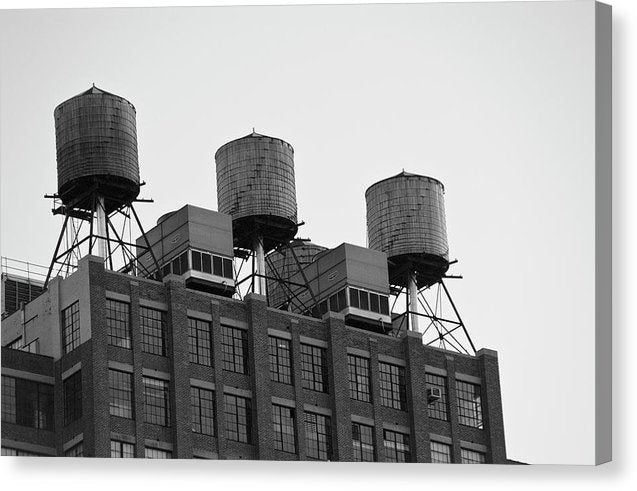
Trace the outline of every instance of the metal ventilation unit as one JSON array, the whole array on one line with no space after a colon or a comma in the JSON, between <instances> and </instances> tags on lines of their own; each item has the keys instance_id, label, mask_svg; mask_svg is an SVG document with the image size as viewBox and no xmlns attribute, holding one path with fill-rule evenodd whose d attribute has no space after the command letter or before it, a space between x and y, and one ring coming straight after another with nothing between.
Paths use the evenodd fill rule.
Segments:
<instances>
[{"instance_id":1,"label":"metal ventilation unit","mask_svg":"<svg viewBox=\"0 0 637 491\"><path fill-rule=\"evenodd\" d=\"M187 287L193 289L230 297L235 293L235 285L233 267L233 244L231 216L191 205L186 205L179 210L166 214L159 218L157 225L148 231L145 236L137 239L139 262L144 265L149 272L147 277L159 280L172 274L183 278ZM161 269L154 269L154 258L155 256ZM150 243L151 251L145 249L146 239Z\"/></svg>"},{"instance_id":2,"label":"metal ventilation unit","mask_svg":"<svg viewBox=\"0 0 637 491\"><path fill-rule=\"evenodd\" d=\"M393 329L389 306L389 285L387 267L387 255L381 252L350 244L344 243L336 248L319 253L314 260L292 278L291 285L294 294L290 302L290 311L320 317L329 311L344 314L347 323L352 326L384 333ZM297 285L305 283L310 287L307 291Z\"/></svg>"},{"instance_id":3,"label":"metal ventilation unit","mask_svg":"<svg viewBox=\"0 0 637 491\"><path fill-rule=\"evenodd\" d=\"M474 346L443 281L450 266L444 203L444 185L435 178L403 172L398 175L379 181L368 188L365 194L367 210L367 230L369 247L387 254L390 284L395 298L394 305L400 307L399 297L405 296L405 310L401 313L392 308L394 329L398 332L404 327L424 333L424 341L428 344L438 343L442 347L469 354L465 340L475 354ZM420 329L421 320L426 321ZM448 312L443 311L445 305Z\"/></svg>"},{"instance_id":4,"label":"metal ventilation unit","mask_svg":"<svg viewBox=\"0 0 637 491\"><path fill-rule=\"evenodd\" d=\"M49 280L52 274L62 274L72 272L79 258L86 253L99 255L112 270L118 265L126 271L136 271L134 244L126 241L126 232L131 233L131 214L135 219L139 228L143 231L132 203L138 200L140 188L136 126L136 112L134 106L124 98L99 89L93 85L90 89L60 104L54 111L56 137L58 190L56 194L45 196L55 199L53 213L63 215L65 219L45 283ZM114 263L115 250L122 254L120 264ZM65 249L60 253L65 238Z\"/></svg>"}]
</instances>

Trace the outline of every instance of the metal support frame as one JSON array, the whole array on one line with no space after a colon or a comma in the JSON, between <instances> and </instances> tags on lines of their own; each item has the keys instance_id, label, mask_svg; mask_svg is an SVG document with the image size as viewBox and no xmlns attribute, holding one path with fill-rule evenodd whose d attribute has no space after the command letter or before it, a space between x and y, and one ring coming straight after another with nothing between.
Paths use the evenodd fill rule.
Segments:
<instances>
[{"instance_id":1,"label":"metal support frame","mask_svg":"<svg viewBox=\"0 0 637 491\"><path fill-rule=\"evenodd\" d=\"M255 247L250 251L243 250L235 251L235 284L237 297L241 299L247 294L253 292L266 295L266 285L268 280L273 281L283 288L287 306L294 300L303 310L311 314L314 307L318 308L318 301L316 296L309 285L309 281L303 270L303 266L291 245L292 241L281 244L274 251L289 251L292 255L298 272L302 278L302 283L295 282L283 278L273 266L271 256L263 251L263 261L260 266L259 250L256 246L258 240L262 245L265 239L271 238L264 235L254 240ZM299 295L304 292L310 292L311 302L304 301ZM242 278L241 273L245 267L248 263L251 271ZM270 266L274 276L265 273L265 263ZM242 290L241 286L245 284L249 282L248 288ZM262 289L257 287L262 284Z\"/></svg>"},{"instance_id":2,"label":"metal support frame","mask_svg":"<svg viewBox=\"0 0 637 491\"><path fill-rule=\"evenodd\" d=\"M161 270L134 207L133 203L137 201L148 202L153 200L134 200L123 204L118 208L106 214L104 207L104 198L96 194L96 189L90 189L75 201L89 197L92 210L84 210L73 208L71 204L58 206L59 197L55 195L46 195L45 197L54 199L54 207L52 211L54 215L61 214L65 216L64 221L48 271L44 285L45 289L51 277L59 275L67 276L76 269L78 260L86 253L93 254L96 244L100 255L111 270L115 267L114 258L120 253L122 264L120 272L137 274L142 272L150 275L150 270L138 260L138 250L149 252L159 276L161 279ZM124 239L127 227L130 235L132 229L131 212L146 245L140 246ZM121 232L118 232L114 218L119 215L123 217L121 225ZM83 226L87 221L90 226L87 235L82 237ZM63 242L66 237L65 248L61 250ZM101 224L96 223L101 220Z\"/></svg>"},{"instance_id":3,"label":"metal support frame","mask_svg":"<svg viewBox=\"0 0 637 491\"><path fill-rule=\"evenodd\" d=\"M423 343L428 346L434 346L468 355L475 355L476 349L447 287L443 279L431 285L416 290L415 294L406 287L397 287L393 289L394 301L392 307L392 316L395 336L400 336L404 330L410 329L423 333ZM404 294L406 309L402 312L396 312L397 307L402 303L398 301ZM414 328L414 319L420 322L420 328Z\"/></svg>"}]
</instances>

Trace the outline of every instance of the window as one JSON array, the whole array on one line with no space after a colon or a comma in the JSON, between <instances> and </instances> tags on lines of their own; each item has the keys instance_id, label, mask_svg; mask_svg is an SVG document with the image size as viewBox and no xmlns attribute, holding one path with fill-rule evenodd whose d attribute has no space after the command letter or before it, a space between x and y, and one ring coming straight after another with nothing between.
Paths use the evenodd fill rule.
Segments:
<instances>
[{"instance_id":1,"label":"window","mask_svg":"<svg viewBox=\"0 0 637 491\"><path fill-rule=\"evenodd\" d=\"M53 430L53 386L32 381L8 376L2 376L2 421L28 427L46 430Z\"/></svg>"},{"instance_id":2,"label":"window","mask_svg":"<svg viewBox=\"0 0 637 491\"><path fill-rule=\"evenodd\" d=\"M116 440L111 440L111 458L135 458L135 446L134 444Z\"/></svg>"},{"instance_id":3,"label":"window","mask_svg":"<svg viewBox=\"0 0 637 491\"><path fill-rule=\"evenodd\" d=\"M373 435L373 427L368 426L358 423L352 423L353 449L353 461L359 461L370 462L375 461L375 453Z\"/></svg>"},{"instance_id":4,"label":"window","mask_svg":"<svg viewBox=\"0 0 637 491\"><path fill-rule=\"evenodd\" d=\"M282 383L291 384L292 382L290 351L290 344L289 340L269 336L269 353L271 380Z\"/></svg>"},{"instance_id":5,"label":"window","mask_svg":"<svg viewBox=\"0 0 637 491\"><path fill-rule=\"evenodd\" d=\"M171 451L150 447L145 447L145 458L150 459L172 459L172 453Z\"/></svg>"},{"instance_id":6,"label":"window","mask_svg":"<svg viewBox=\"0 0 637 491\"><path fill-rule=\"evenodd\" d=\"M73 374L63 381L64 403L64 424L65 426L82 417L82 392L81 371L78 371Z\"/></svg>"},{"instance_id":7,"label":"window","mask_svg":"<svg viewBox=\"0 0 637 491\"><path fill-rule=\"evenodd\" d=\"M380 401L382 405L396 409L403 410L406 404L405 371L403 367L380 362L379 367Z\"/></svg>"},{"instance_id":8,"label":"window","mask_svg":"<svg viewBox=\"0 0 637 491\"><path fill-rule=\"evenodd\" d=\"M222 354L223 368L226 370L239 373L248 374L247 337L247 331L222 325Z\"/></svg>"},{"instance_id":9,"label":"window","mask_svg":"<svg viewBox=\"0 0 637 491\"><path fill-rule=\"evenodd\" d=\"M39 457L44 455L38 453L22 450L2 446L1 449L1 456L34 456Z\"/></svg>"},{"instance_id":10,"label":"window","mask_svg":"<svg viewBox=\"0 0 637 491\"><path fill-rule=\"evenodd\" d=\"M83 457L83 442L79 442L79 443L73 446L65 451L64 454L65 457Z\"/></svg>"},{"instance_id":11,"label":"window","mask_svg":"<svg viewBox=\"0 0 637 491\"><path fill-rule=\"evenodd\" d=\"M301 358L302 386L307 389L313 390L319 392L328 392L327 362L326 349L319 347L303 344L300 345Z\"/></svg>"},{"instance_id":12,"label":"window","mask_svg":"<svg viewBox=\"0 0 637 491\"><path fill-rule=\"evenodd\" d=\"M207 253L193 250L191 251L192 259L192 269L209 274L213 274L217 276L233 279L233 263L231 259L221 257Z\"/></svg>"},{"instance_id":13,"label":"window","mask_svg":"<svg viewBox=\"0 0 637 491\"><path fill-rule=\"evenodd\" d=\"M142 335L142 350L145 352L162 356L166 356L165 312L145 307L140 307L140 324Z\"/></svg>"},{"instance_id":14,"label":"window","mask_svg":"<svg viewBox=\"0 0 637 491\"><path fill-rule=\"evenodd\" d=\"M190 361L197 364L209 366L212 366L211 345L211 323L206 321L192 318L188 318L189 330L189 345Z\"/></svg>"},{"instance_id":15,"label":"window","mask_svg":"<svg viewBox=\"0 0 637 491\"><path fill-rule=\"evenodd\" d=\"M251 404L249 399L229 394L224 394L224 399L226 426L226 436L230 440L246 443L251 443Z\"/></svg>"},{"instance_id":16,"label":"window","mask_svg":"<svg viewBox=\"0 0 637 491\"><path fill-rule=\"evenodd\" d=\"M36 354L39 354L39 338L36 338L21 348L23 351Z\"/></svg>"},{"instance_id":17,"label":"window","mask_svg":"<svg viewBox=\"0 0 637 491\"><path fill-rule=\"evenodd\" d=\"M351 307L359 308L363 310L371 311L375 313L379 313L383 315L389 315L389 300L387 296L380 294L369 292L349 287L349 299Z\"/></svg>"},{"instance_id":18,"label":"window","mask_svg":"<svg viewBox=\"0 0 637 491\"><path fill-rule=\"evenodd\" d=\"M432 440L430 443L431 455L431 463L452 463L451 445L438 442Z\"/></svg>"},{"instance_id":19,"label":"window","mask_svg":"<svg viewBox=\"0 0 637 491\"><path fill-rule=\"evenodd\" d=\"M128 349L131 349L130 314L130 305L127 303L106 299L106 321L108 332L108 341L110 345Z\"/></svg>"},{"instance_id":20,"label":"window","mask_svg":"<svg viewBox=\"0 0 637 491\"><path fill-rule=\"evenodd\" d=\"M133 419L133 391L132 374L130 373L109 369L109 386L110 408L110 415Z\"/></svg>"},{"instance_id":21,"label":"window","mask_svg":"<svg viewBox=\"0 0 637 491\"><path fill-rule=\"evenodd\" d=\"M305 417L306 449L306 455L310 458L320 460L329 460L331 457L331 440L330 417L318 414L306 412Z\"/></svg>"},{"instance_id":22,"label":"window","mask_svg":"<svg viewBox=\"0 0 637 491\"><path fill-rule=\"evenodd\" d=\"M213 436L215 435L214 428L214 393L213 391L191 386L191 404L192 426L192 431L203 434Z\"/></svg>"},{"instance_id":23,"label":"window","mask_svg":"<svg viewBox=\"0 0 637 491\"><path fill-rule=\"evenodd\" d=\"M188 263L188 251L185 251L176 258L172 260L172 273L176 275L181 275L185 273L189 270Z\"/></svg>"},{"instance_id":24,"label":"window","mask_svg":"<svg viewBox=\"0 0 637 491\"><path fill-rule=\"evenodd\" d=\"M370 385L369 364L369 360L365 358L353 355L348 355L349 376L350 394L351 398L365 402L370 402Z\"/></svg>"},{"instance_id":25,"label":"window","mask_svg":"<svg viewBox=\"0 0 637 491\"><path fill-rule=\"evenodd\" d=\"M5 347L11 349L20 350L22 347L22 336L20 336L8 343Z\"/></svg>"},{"instance_id":26,"label":"window","mask_svg":"<svg viewBox=\"0 0 637 491\"><path fill-rule=\"evenodd\" d=\"M294 410L288 407L276 405L273 405L273 414L274 444L275 449L290 453L296 453L295 441L294 418Z\"/></svg>"},{"instance_id":27,"label":"window","mask_svg":"<svg viewBox=\"0 0 637 491\"><path fill-rule=\"evenodd\" d=\"M475 384L461 381L456 381L457 396L458 404L458 420L460 424L483 429L482 412L480 390L480 386Z\"/></svg>"},{"instance_id":28,"label":"window","mask_svg":"<svg viewBox=\"0 0 637 491\"><path fill-rule=\"evenodd\" d=\"M430 418L448 421L448 415L447 393L446 384L446 378L442 376L427 373L425 377L426 385L427 389L432 388L436 388L440 390L441 395L440 399L427 405L428 415Z\"/></svg>"},{"instance_id":29,"label":"window","mask_svg":"<svg viewBox=\"0 0 637 491\"><path fill-rule=\"evenodd\" d=\"M62 338L63 352L64 354L68 353L79 346L80 342L80 329L79 306L79 300L67 308L62 311Z\"/></svg>"},{"instance_id":30,"label":"window","mask_svg":"<svg viewBox=\"0 0 637 491\"><path fill-rule=\"evenodd\" d=\"M461 448L461 463L466 464L486 464L486 457L485 453L477 451Z\"/></svg>"},{"instance_id":31,"label":"window","mask_svg":"<svg viewBox=\"0 0 637 491\"><path fill-rule=\"evenodd\" d=\"M409 435L398 432L388 430L384 430L384 440L385 460L388 462L396 462L401 463L410 461Z\"/></svg>"},{"instance_id":32,"label":"window","mask_svg":"<svg viewBox=\"0 0 637 491\"><path fill-rule=\"evenodd\" d=\"M170 412L169 399L168 382L164 380L147 377L143 377L145 406L145 422L163 426L170 426Z\"/></svg>"}]
</instances>

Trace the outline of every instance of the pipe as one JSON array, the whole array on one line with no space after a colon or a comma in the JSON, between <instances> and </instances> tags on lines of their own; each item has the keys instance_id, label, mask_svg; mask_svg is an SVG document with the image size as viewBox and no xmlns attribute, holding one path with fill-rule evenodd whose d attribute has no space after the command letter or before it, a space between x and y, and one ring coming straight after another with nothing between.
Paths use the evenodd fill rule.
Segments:
<instances>
[{"instance_id":1,"label":"pipe","mask_svg":"<svg viewBox=\"0 0 637 491\"><path fill-rule=\"evenodd\" d=\"M256 259L256 272L255 293L266 296L265 271L265 257L262 237L256 237L254 240L254 248Z\"/></svg>"},{"instance_id":2,"label":"pipe","mask_svg":"<svg viewBox=\"0 0 637 491\"><path fill-rule=\"evenodd\" d=\"M103 196L98 196L97 199L96 220L97 230L97 235L99 238L97 239L98 251L98 256L106 260L107 255L106 250L106 223L105 200Z\"/></svg>"},{"instance_id":3,"label":"pipe","mask_svg":"<svg viewBox=\"0 0 637 491\"><path fill-rule=\"evenodd\" d=\"M409 272L408 292L409 300L410 322L410 330L418 332L418 323L419 317L418 313L419 309L418 304L418 289L416 279L416 272Z\"/></svg>"}]
</instances>

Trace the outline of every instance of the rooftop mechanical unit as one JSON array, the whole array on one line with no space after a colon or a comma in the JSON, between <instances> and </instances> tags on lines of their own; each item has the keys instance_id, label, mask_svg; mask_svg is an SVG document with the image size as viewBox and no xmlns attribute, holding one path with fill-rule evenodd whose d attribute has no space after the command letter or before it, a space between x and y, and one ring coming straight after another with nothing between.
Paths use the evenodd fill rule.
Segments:
<instances>
[{"instance_id":1,"label":"rooftop mechanical unit","mask_svg":"<svg viewBox=\"0 0 637 491\"><path fill-rule=\"evenodd\" d=\"M171 274L184 278L187 287L194 289L218 294L229 297L233 295L235 288L233 265L233 241L231 216L191 205L186 205L179 210L166 214L159 218L157 225L145 234L161 269L161 278ZM154 263L151 253L140 249L146 243L141 236L137 241L140 254L139 259L142 265L150 269ZM156 271L151 271L149 278L160 279Z\"/></svg>"},{"instance_id":2,"label":"rooftop mechanical unit","mask_svg":"<svg viewBox=\"0 0 637 491\"><path fill-rule=\"evenodd\" d=\"M348 325L384 333L392 329L389 307L389 287L386 254L351 244L344 243L336 248L319 253L313 262L305 267L302 274L296 274L291 281L292 287L299 296L291 299L291 310L300 313L310 313L318 318L329 311L343 314ZM303 290L293 285L306 282L310 289Z\"/></svg>"}]
</instances>

